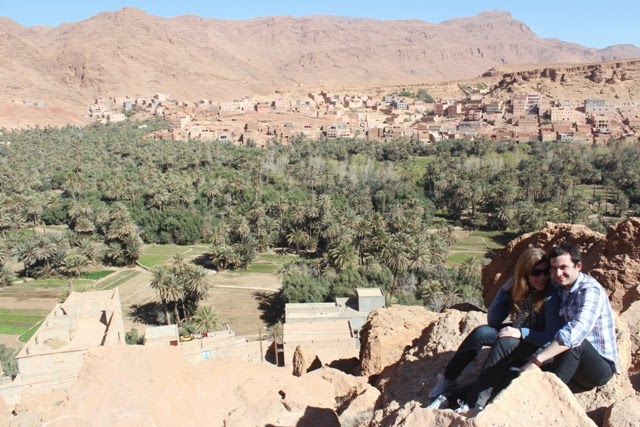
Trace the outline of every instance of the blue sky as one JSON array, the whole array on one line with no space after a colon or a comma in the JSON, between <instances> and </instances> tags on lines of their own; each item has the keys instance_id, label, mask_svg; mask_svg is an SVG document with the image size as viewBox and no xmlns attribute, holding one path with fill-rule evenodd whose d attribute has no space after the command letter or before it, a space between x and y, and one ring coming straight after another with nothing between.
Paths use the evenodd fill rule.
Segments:
<instances>
[{"instance_id":1,"label":"blue sky","mask_svg":"<svg viewBox=\"0 0 640 427\"><path fill-rule=\"evenodd\" d=\"M114 11L126 6L136 7L150 14L165 17L193 14L206 18L229 19L246 19L265 16L302 16L318 14L373 18L387 20L416 19L437 23L456 17L472 16L483 11L492 10L509 11L517 19L525 23L540 37L551 37L596 48L601 48L614 44L630 43L640 47L640 30L636 29L640 13L640 3L630 0L609 0L604 2L589 0L513 0L507 1L457 0L400 0L384 1L365 0L184 0L140 0L136 1L66 0L51 1L39 0L0 0L0 14L26 26L44 25L57 26L63 22L78 22L104 11Z\"/></svg>"}]
</instances>

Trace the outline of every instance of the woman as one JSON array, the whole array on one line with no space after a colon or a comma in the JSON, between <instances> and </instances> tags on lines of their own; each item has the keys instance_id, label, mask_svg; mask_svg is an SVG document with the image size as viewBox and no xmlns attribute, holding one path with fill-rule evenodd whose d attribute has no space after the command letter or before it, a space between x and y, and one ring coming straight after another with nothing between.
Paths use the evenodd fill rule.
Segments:
<instances>
[{"instance_id":1,"label":"woman","mask_svg":"<svg viewBox=\"0 0 640 427\"><path fill-rule=\"evenodd\" d=\"M559 315L560 297L555 287L549 284L549 267L548 258L543 250L536 248L529 248L522 253L515 266L514 277L508 280L500 289L488 310L488 323L473 330L460 346L446 368L443 379L431 390L430 397L437 398L428 408L443 408L453 396L461 396L465 402L460 404L462 410L475 407L483 408L490 399L494 386L499 386L495 379L504 378L510 367L524 364L538 349L547 345L562 325L562 320ZM464 369L478 354L484 345L492 347L482 368L480 378L468 389L457 389L456 379ZM509 315L512 319L511 323L503 323Z\"/></svg>"}]
</instances>

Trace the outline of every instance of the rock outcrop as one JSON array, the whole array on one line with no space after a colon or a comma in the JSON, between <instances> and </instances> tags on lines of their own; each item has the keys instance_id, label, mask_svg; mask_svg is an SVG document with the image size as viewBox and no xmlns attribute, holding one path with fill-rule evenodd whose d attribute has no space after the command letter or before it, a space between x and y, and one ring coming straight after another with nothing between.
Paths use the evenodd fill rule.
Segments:
<instances>
[{"instance_id":1,"label":"rock outcrop","mask_svg":"<svg viewBox=\"0 0 640 427\"><path fill-rule=\"evenodd\" d=\"M293 362L292 360L293 370L293 375L300 377L310 371L320 368L323 365L317 355L311 351L301 346L297 346L293 356Z\"/></svg>"},{"instance_id":2,"label":"rock outcrop","mask_svg":"<svg viewBox=\"0 0 640 427\"><path fill-rule=\"evenodd\" d=\"M636 301L619 317L628 325L630 338L630 363L629 372L640 372L640 301Z\"/></svg>"},{"instance_id":3,"label":"rock outcrop","mask_svg":"<svg viewBox=\"0 0 640 427\"><path fill-rule=\"evenodd\" d=\"M640 421L640 396L630 396L630 397L615 403L606 412L603 424L603 427L636 427Z\"/></svg>"},{"instance_id":4,"label":"rock outcrop","mask_svg":"<svg viewBox=\"0 0 640 427\"><path fill-rule=\"evenodd\" d=\"M369 377L380 374L385 369L395 364L401 357L405 348L422 335L423 330L439 317L437 314L428 311L422 307L390 307L390 308L376 310L370 314L367 322L361 331L360 373Z\"/></svg>"}]
</instances>

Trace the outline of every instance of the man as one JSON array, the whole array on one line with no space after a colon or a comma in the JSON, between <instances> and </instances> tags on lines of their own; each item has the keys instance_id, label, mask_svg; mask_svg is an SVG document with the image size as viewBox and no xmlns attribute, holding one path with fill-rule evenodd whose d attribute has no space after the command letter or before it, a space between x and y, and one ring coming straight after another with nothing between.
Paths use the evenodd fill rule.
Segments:
<instances>
[{"instance_id":1,"label":"man","mask_svg":"<svg viewBox=\"0 0 640 427\"><path fill-rule=\"evenodd\" d=\"M561 300L560 315L566 322L556 334L553 341L524 367L522 371L539 368L546 362L553 358L548 370L554 373L566 384L572 381L582 392L606 384L617 371L617 351L614 318L606 291L594 278L581 272L582 265L580 253L576 245L562 244L552 248L549 256L550 262L551 278L561 289Z\"/></svg>"}]
</instances>

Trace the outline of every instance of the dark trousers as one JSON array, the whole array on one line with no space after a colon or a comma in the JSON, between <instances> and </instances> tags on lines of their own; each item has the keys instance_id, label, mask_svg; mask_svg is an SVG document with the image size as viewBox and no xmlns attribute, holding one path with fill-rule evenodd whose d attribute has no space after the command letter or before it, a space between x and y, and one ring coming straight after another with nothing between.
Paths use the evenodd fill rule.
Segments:
<instances>
[{"instance_id":1,"label":"dark trousers","mask_svg":"<svg viewBox=\"0 0 640 427\"><path fill-rule=\"evenodd\" d=\"M589 341L585 340L578 346L570 349L556 356L551 364L545 369L554 373L566 384L572 383L578 391L586 391L605 384L611 379L614 373L614 368L612 363L602 357L592 345Z\"/></svg>"},{"instance_id":2,"label":"dark trousers","mask_svg":"<svg viewBox=\"0 0 640 427\"><path fill-rule=\"evenodd\" d=\"M483 365L480 376L474 383L459 388L450 394L449 400L453 402L459 399L465 401L470 407L479 406L485 406L492 397L507 386L519 373L518 368L526 363L533 354L538 350L536 346L515 338L497 338L497 333L505 324L496 329L486 325L476 328L463 342L445 370L445 379L455 379L462 371L477 355L484 345L492 347Z\"/></svg>"},{"instance_id":3,"label":"dark trousers","mask_svg":"<svg viewBox=\"0 0 640 427\"><path fill-rule=\"evenodd\" d=\"M534 345L515 338L497 338L487 358L477 381L473 383L464 401L471 407L478 406L485 407L491 398L509 385L511 381L519 375L519 368L525 364L537 351L538 347Z\"/></svg>"},{"instance_id":4,"label":"dark trousers","mask_svg":"<svg viewBox=\"0 0 640 427\"><path fill-rule=\"evenodd\" d=\"M499 330L503 327L508 326L508 323L497 328L494 328L488 325L483 325L476 328L466 337L452 358L447 365L444 373L444 377L449 380L453 380L457 378L468 364L475 359L484 346L493 346Z\"/></svg>"}]
</instances>

